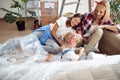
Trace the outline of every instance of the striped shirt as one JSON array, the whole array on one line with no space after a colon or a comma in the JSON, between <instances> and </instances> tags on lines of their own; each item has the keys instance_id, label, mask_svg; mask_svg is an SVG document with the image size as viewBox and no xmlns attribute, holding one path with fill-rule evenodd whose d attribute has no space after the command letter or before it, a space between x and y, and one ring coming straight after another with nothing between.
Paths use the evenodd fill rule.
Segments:
<instances>
[{"instance_id":1,"label":"striped shirt","mask_svg":"<svg viewBox=\"0 0 120 80\"><path fill-rule=\"evenodd\" d=\"M77 33L80 29L81 30L83 35L87 33L92 26L92 22L93 23L95 19L92 13L85 13L82 17L81 22L77 27L76 31ZM101 23L100 21L98 25L115 25L109 18L108 21L104 22L101 21Z\"/></svg>"}]
</instances>

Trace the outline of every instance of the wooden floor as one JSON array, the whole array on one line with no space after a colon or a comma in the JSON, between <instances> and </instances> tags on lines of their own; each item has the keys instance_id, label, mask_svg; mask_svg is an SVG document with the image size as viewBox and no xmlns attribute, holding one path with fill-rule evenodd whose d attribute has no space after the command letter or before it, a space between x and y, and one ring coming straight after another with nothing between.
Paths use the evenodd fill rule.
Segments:
<instances>
[{"instance_id":1,"label":"wooden floor","mask_svg":"<svg viewBox=\"0 0 120 80\"><path fill-rule=\"evenodd\" d=\"M32 22L35 20L27 20L25 26L26 24L26 29L23 31L18 31L17 27L15 23L10 24L5 22L4 20L0 19L0 44L8 40L9 39L14 37L19 36L25 35L30 33L32 28L33 28L34 23Z\"/></svg>"}]
</instances>

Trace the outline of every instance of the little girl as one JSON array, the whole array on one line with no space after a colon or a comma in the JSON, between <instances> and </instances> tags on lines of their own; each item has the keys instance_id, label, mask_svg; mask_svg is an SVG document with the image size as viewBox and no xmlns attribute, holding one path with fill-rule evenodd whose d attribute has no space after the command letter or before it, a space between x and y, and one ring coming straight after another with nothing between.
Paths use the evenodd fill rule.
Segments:
<instances>
[{"instance_id":1,"label":"little girl","mask_svg":"<svg viewBox=\"0 0 120 80\"><path fill-rule=\"evenodd\" d=\"M82 43L83 39L83 38L80 34L72 33L73 32L68 32L63 38L63 44L60 48L60 49L62 53L61 57L62 61L76 61L80 59L84 50L84 48L77 48L77 45ZM51 57L51 53L50 55L49 53L46 59L46 61L50 61Z\"/></svg>"},{"instance_id":2,"label":"little girl","mask_svg":"<svg viewBox=\"0 0 120 80\"><path fill-rule=\"evenodd\" d=\"M82 42L83 41L83 37L79 34L69 32L64 36L64 40L62 48L61 46L62 54L61 59L64 61L76 61L80 59L84 50L84 48L77 48L76 46L77 44Z\"/></svg>"}]
</instances>

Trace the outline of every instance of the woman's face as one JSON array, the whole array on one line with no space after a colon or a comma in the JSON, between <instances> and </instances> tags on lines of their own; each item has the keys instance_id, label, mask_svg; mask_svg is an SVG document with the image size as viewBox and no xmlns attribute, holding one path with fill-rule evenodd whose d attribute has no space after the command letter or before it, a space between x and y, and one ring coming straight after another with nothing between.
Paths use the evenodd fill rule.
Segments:
<instances>
[{"instance_id":1,"label":"woman's face","mask_svg":"<svg viewBox=\"0 0 120 80\"><path fill-rule=\"evenodd\" d=\"M104 5L98 4L96 7L94 14L95 12L95 18L98 19L102 19L104 17L106 8Z\"/></svg>"},{"instance_id":2,"label":"woman's face","mask_svg":"<svg viewBox=\"0 0 120 80\"><path fill-rule=\"evenodd\" d=\"M72 27L77 26L80 22L81 21L79 17L73 17L71 20L71 25Z\"/></svg>"}]
</instances>

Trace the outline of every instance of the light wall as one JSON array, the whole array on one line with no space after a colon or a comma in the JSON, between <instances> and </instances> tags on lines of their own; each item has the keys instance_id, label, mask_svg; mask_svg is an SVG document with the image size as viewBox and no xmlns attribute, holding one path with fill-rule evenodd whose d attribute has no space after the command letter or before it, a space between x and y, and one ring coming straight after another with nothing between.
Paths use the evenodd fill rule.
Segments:
<instances>
[{"instance_id":1,"label":"light wall","mask_svg":"<svg viewBox=\"0 0 120 80\"><path fill-rule=\"evenodd\" d=\"M2 7L10 10L10 8L9 7L12 0L0 0L0 7ZM3 17L5 13L4 12L0 10L0 18L2 18Z\"/></svg>"},{"instance_id":2,"label":"light wall","mask_svg":"<svg viewBox=\"0 0 120 80\"><path fill-rule=\"evenodd\" d=\"M88 2L88 0L80 0L80 4L79 7L78 12L83 14L84 13L89 11L88 5L89 7ZM12 11L16 11L17 13L17 10L15 9L10 9L10 5L12 2L12 0L0 0L0 7L2 7ZM63 14L67 12L70 12L75 13L76 5L77 4L71 4L73 5L68 5L64 7L62 15ZM59 15L61 7L62 1L63 0L58 0L59 4L58 15ZM0 12L0 18L4 18L3 17L5 14L5 12L1 11ZM73 1L73 2L78 0L67 0L66 0L66 4L68 2L72 2ZM23 15L24 15L24 14L23 13Z\"/></svg>"},{"instance_id":3,"label":"light wall","mask_svg":"<svg viewBox=\"0 0 120 80\"><path fill-rule=\"evenodd\" d=\"M84 13L89 11L88 8L89 10L88 5L88 0L80 0L80 2L78 10L79 13ZM65 5L63 10L63 14L67 12L70 12L75 13L76 8L76 4L72 4L70 5ZM63 0L59 0L59 12L60 12L62 1ZM66 0L67 1L64 3L74 2L79 0Z\"/></svg>"}]
</instances>

